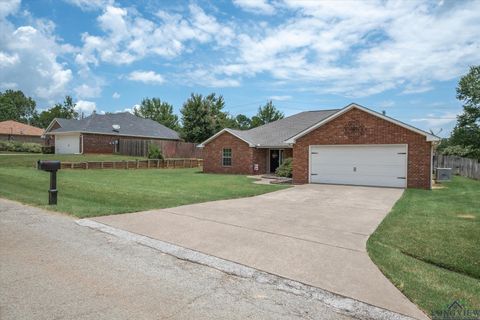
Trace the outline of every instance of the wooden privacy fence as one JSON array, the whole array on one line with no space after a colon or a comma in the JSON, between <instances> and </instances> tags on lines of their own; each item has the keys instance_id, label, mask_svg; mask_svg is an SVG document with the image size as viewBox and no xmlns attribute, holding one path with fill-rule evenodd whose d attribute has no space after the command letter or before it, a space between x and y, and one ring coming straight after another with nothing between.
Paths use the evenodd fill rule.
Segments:
<instances>
[{"instance_id":1,"label":"wooden privacy fence","mask_svg":"<svg viewBox=\"0 0 480 320\"><path fill-rule=\"evenodd\" d=\"M183 159L169 159L159 160L155 159L139 160L110 161L99 161L77 162L61 162L61 169L138 169L161 168L192 168L201 167L203 164L203 160L194 158L185 158Z\"/></svg>"},{"instance_id":2,"label":"wooden privacy fence","mask_svg":"<svg viewBox=\"0 0 480 320\"><path fill-rule=\"evenodd\" d=\"M440 154L435 156L434 161L434 168L452 168L452 173L467 177L474 179L480 179L480 165L477 159L464 158L456 156L449 156Z\"/></svg>"},{"instance_id":3,"label":"wooden privacy fence","mask_svg":"<svg viewBox=\"0 0 480 320\"><path fill-rule=\"evenodd\" d=\"M202 158L202 149L196 147L196 144L187 142L177 141L149 140L142 140L120 139L119 142L119 153L123 155L145 157L148 155L148 149L150 144L154 144L158 146L165 158Z\"/></svg>"}]
</instances>

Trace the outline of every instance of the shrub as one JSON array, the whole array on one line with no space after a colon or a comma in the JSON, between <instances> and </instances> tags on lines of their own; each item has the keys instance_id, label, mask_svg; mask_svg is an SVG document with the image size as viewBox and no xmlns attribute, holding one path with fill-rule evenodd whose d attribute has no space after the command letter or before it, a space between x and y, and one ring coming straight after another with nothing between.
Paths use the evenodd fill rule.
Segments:
<instances>
[{"instance_id":1,"label":"shrub","mask_svg":"<svg viewBox=\"0 0 480 320\"><path fill-rule=\"evenodd\" d=\"M0 140L0 151L7 151L8 148L7 147L9 142L8 141L4 141Z\"/></svg>"},{"instance_id":2,"label":"shrub","mask_svg":"<svg viewBox=\"0 0 480 320\"><path fill-rule=\"evenodd\" d=\"M161 151L157 145L152 143L150 143L148 149L148 159L163 159L163 156Z\"/></svg>"},{"instance_id":3,"label":"shrub","mask_svg":"<svg viewBox=\"0 0 480 320\"><path fill-rule=\"evenodd\" d=\"M0 151L22 152L36 153L40 153L42 150L42 145L37 143L25 143L13 141L0 141Z\"/></svg>"},{"instance_id":4,"label":"shrub","mask_svg":"<svg viewBox=\"0 0 480 320\"><path fill-rule=\"evenodd\" d=\"M54 154L55 150L55 147L53 146L42 146L42 153L45 154Z\"/></svg>"},{"instance_id":5,"label":"shrub","mask_svg":"<svg viewBox=\"0 0 480 320\"><path fill-rule=\"evenodd\" d=\"M480 159L480 150L474 148L470 146L451 145L444 148L439 152L445 155L450 155L463 157L470 158Z\"/></svg>"},{"instance_id":6,"label":"shrub","mask_svg":"<svg viewBox=\"0 0 480 320\"><path fill-rule=\"evenodd\" d=\"M288 158L283 161L283 162L276 170L275 172L277 176L291 178L292 176L292 163L293 159L292 158Z\"/></svg>"}]
</instances>

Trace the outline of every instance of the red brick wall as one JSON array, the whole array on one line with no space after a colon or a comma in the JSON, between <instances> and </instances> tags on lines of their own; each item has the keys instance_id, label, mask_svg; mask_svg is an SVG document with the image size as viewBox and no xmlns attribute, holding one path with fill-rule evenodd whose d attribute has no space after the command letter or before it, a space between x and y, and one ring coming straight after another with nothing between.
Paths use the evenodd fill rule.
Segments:
<instances>
[{"instance_id":1,"label":"red brick wall","mask_svg":"<svg viewBox=\"0 0 480 320\"><path fill-rule=\"evenodd\" d=\"M260 160L262 151L252 148L245 142L227 132L225 132L204 146L203 155L204 162L203 171L207 173L222 173L245 174L253 174L253 158ZM223 167L222 162L223 148L232 148L232 166L228 167ZM263 168L265 165L263 162Z\"/></svg>"},{"instance_id":2,"label":"red brick wall","mask_svg":"<svg viewBox=\"0 0 480 320\"><path fill-rule=\"evenodd\" d=\"M293 164L293 175L294 183L308 183L309 153L309 145L362 144L408 144L408 149L407 186L413 188L422 188L429 189L431 181L430 173L431 169L431 142L427 142L425 136L419 134L365 112L358 109L353 109L302 137L298 139L294 145L293 152L294 159ZM351 121L357 121L364 126L364 131L363 135L353 138L347 136L344 129L346 124Z\"/></svg>"},{"instance_id":3,"label":"red brick wall","mask_svg":"<svg viewBox=\"0 0 480 320\"><path fill-rule=\"evenodd\" d=\"M284 159L291 158L293 157L293 149L289 148L288 149L284 149Z\"/></svg>"},{"instance_id":4,"label":"red brick wall","mask_svg":"<svg viewBox=\"0 0 480 320\"><path fill-rule=\"evenodd\" d=\"M258 171L255 171L254 174L265 174L267 170L267 158L268 150L270 149L253 149L253 158L252 163L254 164L258 164Z\"/></svg>"},{"instance_id":5,"label":"red brick wall","mask_svg":"<svg viewBox=\"0 0 480 320\"><path fill-rule=\"evenodd\" d=\"M82 134L83 138L83 153L102 153L107 154L114 153L115 147L112 143L120 138L118 136L110 135L103 135L83 133L85 134Z\"/></svg>"}]
</instances>

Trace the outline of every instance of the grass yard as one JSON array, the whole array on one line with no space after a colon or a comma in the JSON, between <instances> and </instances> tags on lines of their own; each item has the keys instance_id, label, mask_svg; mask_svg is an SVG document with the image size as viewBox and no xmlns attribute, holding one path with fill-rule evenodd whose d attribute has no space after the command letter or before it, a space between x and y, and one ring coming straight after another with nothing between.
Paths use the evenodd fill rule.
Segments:
<instances>
[{"instance_id":1,"label":"grass yard","mask_svg":"<svg viewBox=\"0 0 480 320\"><path fill-rule=\"evenodd\" d=\"M24 203L72 214L80 218L139 211L157 208L165 208L188 204L217 200L253 196L285 188L287 186L253 184L251 179L244 176L232 175L202 174L198 169L173 169L103 170L60 170L57 175L58 183L58 206L48 206L49 173L33 169L33 163L39 158L58 159L65 161L91 161L100 159L111 160L113 156L61 156L49 155L23 156L19 155L11 156L0 156L0 197L16 200Z\"/></svg>"},{"instance_id":2,"label":"grass yard","mask_svg":"<svg viewBox=\"0 0 480 320\"><path fill-rule=\"evenodd\" d=\"M445 188L430 191L410 189L406 190L404 194L368 241L367 248L371 258L388 278L409 298L429 314L434 310L442 310L448 304L458 299L462 301L471 309L480 309L480 182L462 177L454 177L453 181L444 183Z\"/></svg>"}]
</instances>

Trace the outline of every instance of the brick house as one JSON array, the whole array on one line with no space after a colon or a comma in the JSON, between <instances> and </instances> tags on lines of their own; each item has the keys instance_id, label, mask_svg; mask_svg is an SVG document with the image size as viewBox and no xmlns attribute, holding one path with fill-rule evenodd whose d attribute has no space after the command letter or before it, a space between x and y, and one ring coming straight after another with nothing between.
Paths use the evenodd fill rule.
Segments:
<instances>
[{"instance_id":1,"label":"brick house","mask_svg":"<svg viewBox=\"0 0 480 320\"><path fill-rule=\"evenodd\" d=\"M273 173L285 158L293 158L293 167L292 174L294 183L325 183L431 189L432 156L433 142L440 140L436 136L356 104L352 104L340 109L302 112L286 118L249 130L240 130L224 129L200 144L203 149L204 159L204 172L211 173L255 174Z\"/></svg>"},{"instance_id":2,"label":"brick house","mask_svg":"<svg viewBox=\"0 0 480 320\"><path fill-rule=\"evenodd\" d=\"M128 112L109 114L102 115L94 113L86 118L78 120L74 119L65 119L57 118L52 121L45 131L47 145L55 145L55 153L62 154L93 153L113 153L118 152L119 145L121 140L177 141L181 140L177 132L162 125L155 121L138 117Z\"/></svg>"},{"instance_id":3,"label":"brick house","mask_svg":"<svg viewBox=\"0 0 480 320\"><path fill-rule=\"evenodd\" d=\"M44 140L42 137L43 133L43 129L22 123L12 120L9 120L0 122L0 140L14 141L19 142L31 142L43 144Z\"/></svg>"}]
</instances>

